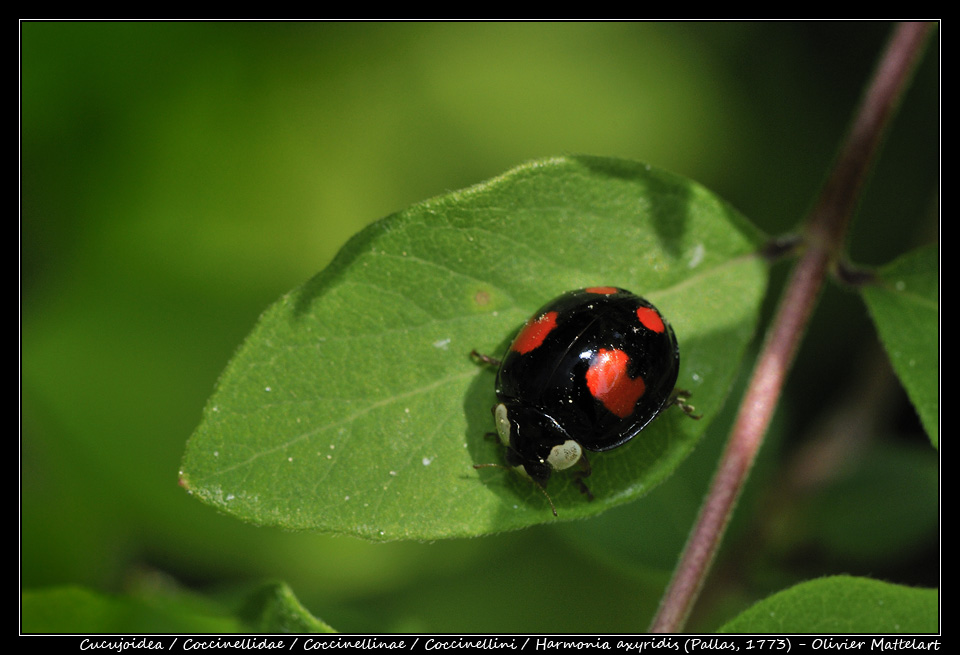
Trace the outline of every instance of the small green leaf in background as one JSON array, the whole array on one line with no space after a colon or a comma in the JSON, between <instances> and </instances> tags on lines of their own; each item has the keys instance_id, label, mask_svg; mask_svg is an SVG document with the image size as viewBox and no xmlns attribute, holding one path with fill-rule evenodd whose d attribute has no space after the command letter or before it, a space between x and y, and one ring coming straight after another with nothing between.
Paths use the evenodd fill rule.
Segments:
<instances>
[{"instance_id":1,"label":"small green leaf in background","mask_svg":"<svg viewBox=\"0 0 960 655\"><path fill-rule=\"evenodd\" d=\"M597 284L622 286L648 298L671 320L682 350L679 387L688 389L703 421L691 421L679 411L668 411L629 445L592 459L594 502L587 502L565 475L554 476L548 487L562 519L584 517L643 495L673 471L719 409L755 327L768 271L756 253L763 236L734 210L693 182L630 161L576 156L531 162L488 182L420 204L374 224L353 238L325 271L269 308L224 372L187 447L180 478L185 489L223 511L256 524L345 533L376 540L464 537L512 529L554 520L544 497L530 482L502 469L474 470L473 465L503 461L499 447L483 435L493 429L494 373L469 359L471 349L497 356L533 310L564 291Z\"/></svg>"},{"instance_id":2,"label":"small green leaf in background","mask_svg":"<svg viewBox=\"0 0 960 655\"><path fill-rule=\"evenodd\" d=\"M865 570L873 570L887 562L909 557L917 552L939 532L939 483L937 454L921 442L917 444L895 441L891 443L882 442L847 462L840 474L802 505L807 538L812 542L805 545L847 563L862 562Z\"/></svg>"},{"instance_id":3,"label":"small green leaf in background","mask_svg":"<svg viewBox=\"0 0 960 655\"><path fill-rule=\"evenodd\" d=\"M247 631L243 623L213 603L194 597L173 598L158 596L149 597L113 596L79 587L60 587L40 590L23 590L22 595L22 621L21 628L24 633L175 633L180 632L227 633Z\"/></svg>"},{"instance_id":4,"label":"small green leaf in background","mask_svg":"<svg viewBox=\"0 0 960 655\"><path fill-rule=\"evenodd\" d=\"M870 579L845 576L834 576L805 582L785 590L757 603L723 626L718 632L729 633L936 633L938 629L938 590L913 588Z\"/></svg>"},{"instance_id":5,"label":"small green leaf in background","mask_svg":"<svg viewBox=\"0 0 960 655\"><path fill-rule=\"evenodd\" d=\"M939 250L936 244L905 254L879 271L880 284L865 286L862 290L863 296L894 369L907 392L933 445L938 448L939 392Z\"/></svg>"},{"instance_id":6,"label":"small green leaf in background","mask_svg":"<svg viewBox=\"0 0 960 655\"><path fill-rule=\"evenodd\" d=\"M289 587L283 582L264 583L246 595L237 613L251 631L269 633L332 633L337 631L324 622L318 619L305 609Z\"/></svg>"},{"instance_id":7,"label":"small green leaf in background","mask_svg":"<svg viewBox=\"0 0 960 655\"><path fill-rule=\"evenodd\" d=\"M265 583L248 592L230 594L230 605L239 605L234 611L193 594L165 589L120 596L113 596L78 587L62 587L39 590L22 591L22 633L239 633L244 632L289 633L309 632L313 633L336 632L306 611L284 583Z\"/></svg>"}]
</instances>

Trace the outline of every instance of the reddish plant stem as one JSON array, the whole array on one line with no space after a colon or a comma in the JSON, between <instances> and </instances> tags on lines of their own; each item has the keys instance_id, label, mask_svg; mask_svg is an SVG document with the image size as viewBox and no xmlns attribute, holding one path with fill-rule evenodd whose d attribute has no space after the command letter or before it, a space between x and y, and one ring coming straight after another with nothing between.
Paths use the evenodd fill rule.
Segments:
<instances>
[{"instance_id":1,"label":"reddish plant stem","mask_svg":"<svg viewBox=\"0 0 960 655\"><path fill-rule=\"evenodd\" d=\"M806 222L804 251L788 282L751 379L728 442L695 526L651 627L650 632L677 632L681 630L703 584L737 499L751 468L775 409L785 380L828 270L838 256L859 195L882 136L921 52L932 25L923 23L904 23L897 26L858 110L849 134L817 202Z\"/></svg>"}]
</instances>

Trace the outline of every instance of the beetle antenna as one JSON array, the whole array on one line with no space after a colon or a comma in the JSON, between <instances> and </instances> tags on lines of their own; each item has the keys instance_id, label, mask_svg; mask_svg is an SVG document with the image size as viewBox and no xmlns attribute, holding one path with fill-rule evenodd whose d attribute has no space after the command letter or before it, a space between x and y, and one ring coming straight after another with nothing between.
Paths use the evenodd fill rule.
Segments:
<instances>
[{"instance_id":1,"label":"beetle antenna","mask_svg":"<svg viewBox=\"0 0 960 655\"><path fill-rule=\"evenodd\" d=\"M544 487L539 484L535 482L534 484L541 490L548 501L551 507L554 516L558 518L558 514L556 509L551 498Z\"/></svg>"},{"instance_id":2,"label":"beetle antenna","mask_svg":"<svg viewBox=\"0 0 960 655\"><path fill-rule=\"evenodd\" d=\"M559 517L555 506L551 498L544 487L535 481L531 480L536 487L543 493L551 507L554 517ZM509 471L513 471L512 468L501 464L493 463L487 464L475 464L472 466L476 469L485 468L501 468Z\"/></svg>"}]
</instances>

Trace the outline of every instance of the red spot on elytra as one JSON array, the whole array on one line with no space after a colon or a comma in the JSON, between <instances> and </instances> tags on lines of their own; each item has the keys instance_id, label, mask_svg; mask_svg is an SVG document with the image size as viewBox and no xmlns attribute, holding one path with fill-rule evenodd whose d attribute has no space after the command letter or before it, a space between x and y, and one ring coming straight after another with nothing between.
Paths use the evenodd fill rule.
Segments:
<instances>
[{"instance_id":1,"label":"red spot on elytra","mask_svg":"<svg viewBox=\"0 0 960 655\"><path fill-rule=\"evenodd\" d=\"M636 312L639 320L645 327L657 333L664 333L665 327L662 319L656 310L646 307L639 307Z\"/></svg>"},{"instance_id":2,"label":"red spot on elytra","mask_svg":"<svg viewBox=\"0 0 960 655\"><path fill-rule=\"evenodd\" d=\"M557 311L552 311L544 314L536 319L527 323L512 344L511 349L522 354L528 353L541 345L546 337L556 327Z\"/></svg>"},{"instance_id":3,"label":"red spot on elytra","mask_svg":"<svg viewBox=\"0 0 960 655\"><path fill-rule=\"evenodd\" d=\"M631 415L638 400L645 392L645 383L642 377L630 378L626 371L629 357L624 351L617 349L600 349L592 361L585 375L587 385L592 395L598 400L611 412L621 418L626 418Z\"/></svg>"},{"instance_id":4,"label":"red spot on elytra","mask_svg":"<svg viewBox=\"0 0 960 655\"><path fill-rule=\"evenodd\" d=\"M604 286L599 287L590 287L585 289L587 292L592 293L605 295L609 295L617 293L618 289L616 287Z\"/></svg>"}]
</instances>

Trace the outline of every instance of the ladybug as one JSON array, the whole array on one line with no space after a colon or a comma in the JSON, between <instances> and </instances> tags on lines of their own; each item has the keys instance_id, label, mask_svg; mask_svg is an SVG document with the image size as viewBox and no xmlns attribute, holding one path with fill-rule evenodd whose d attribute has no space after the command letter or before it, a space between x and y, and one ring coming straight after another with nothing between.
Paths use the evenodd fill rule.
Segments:
<instances>
[{"instance_id":1,"label":"ladybug","mask_svg":"<svg viewBox=\"0 0 960 655\"><path fill-rule=\"evenodd\" d=\"M679 350L672 327L652 303L620 287L588 287L562 294L539 309L524 325L501 361L473 352L481 361L499 366L496 385L497 404L493 409L497 431L504 446L506 463L526 474L544 491L552 472L579 467L575 482L589 499L593 496L582 480L592 472L584 451L603 452L619 447L634 438L666 407L678 403L690 416L692 408L684 403L688 393L674 390L679 370Z\"/></svg>"}]
</instances>

